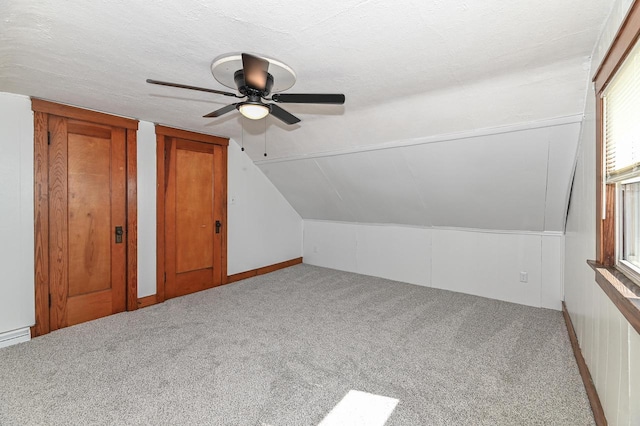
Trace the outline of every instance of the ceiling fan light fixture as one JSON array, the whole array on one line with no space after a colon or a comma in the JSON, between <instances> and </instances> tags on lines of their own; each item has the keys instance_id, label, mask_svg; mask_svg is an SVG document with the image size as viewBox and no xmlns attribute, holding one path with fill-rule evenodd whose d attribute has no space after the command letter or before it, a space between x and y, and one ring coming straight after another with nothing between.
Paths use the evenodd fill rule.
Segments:
<instances>
[{"instance_id":1,"label":"ceiling fan light fixture","mask_svg":"<svg viewBox=\"0 0 640 426\"><path fill-rule=\"evenodd\" d=\"M242 115L249 119L256 120L262 119L269 114L269 109L267 106L260 104L245 103L240 105L238 109Z\"/></svg>"},{"instance_id":2,"label":"ceiling fan light fixture","mask_svg":"<svg viewBox=\"0 0 640 426\"><path fill-rule=\"evenodd\" d=\"M252 120L260 120L270 115L288 125L293 125L300 122L299 118L280 107L277 103L322 104L328 104L341 105L345 103L345 94L292 93L279 93L291 87L295 81L295 74L292 69L280 62L265 57L247 53L239 54L227 54L215 59L212 65L212 71L214 76L221 84L236 89L240 94L230 92L156 80L146 79L147 83L213 93L246 100L241 102L233 103L224 106L203 116L205 118L219 117L236 109L245 117ZM262 101L272 101L266 103Z\"/></svg>"}]
</instances>

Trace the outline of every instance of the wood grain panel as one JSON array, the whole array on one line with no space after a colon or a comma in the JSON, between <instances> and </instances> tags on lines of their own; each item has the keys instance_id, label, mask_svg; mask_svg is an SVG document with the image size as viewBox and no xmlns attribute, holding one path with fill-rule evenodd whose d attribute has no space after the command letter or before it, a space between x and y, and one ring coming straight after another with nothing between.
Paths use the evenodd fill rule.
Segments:
<instances>
[{"instance_id":1,"label":"wood grain panel","mask_svg":"<svg viewBox=\"0 0 640 426\"><path fill-rule=\"evenodd\" d=\"M171 298L176 285L176 228L176 191L175 187L176 173L176 145L170 137L165 140L165 182L166 187L164 196L165 222L165 227L162 231L164 234L164 243L165 255L164 259L158 259L158 262L164 262L164 285L165 289L164 298Z\"/></svg>"},{"instance_id":2,"label":"wood grain panel","mask_svg":"<svg viewBox=\"0 0 640 426\"><path fill-rule=\"evenodd\" d=\"M112 304L112 292L108 290L81 295L68 299L67 304L68 311L66 325L69 326L92 320L112 314L111 308Z\"/></svg>"},{"instance_id":3,"label":"wood grain panel","mask_svg":"<svg viewBox=\"0 0 640 426\"><path fill-rule=\"evenodd\" d=\"M126 135L127 153L127 169L126 173L127 181L127 223L126 227L127 255L127 293L126 298L128 311L136 310L138 308L137 285L138 278L137 269L138 265L137 258L137 225L138 221L137 216L137 132L132 129L127 129Z\"/></svg>"},{"instance_id":4,"label":"wood grain panel","mask_svg":"<svg viewBox=\"0 0 640 426\"><path fill-rule=\"evenodd\" d=\"M165 203L166 179L165 173L166 169L165 140L165 136L158 134L156 136L156 232L156 303L162 303L165 299L165 278L166 274L165 269Z\"/></svg>"},{"instance_id":5,"label":"wood grain panel","mask_svg":"<svg viewBox=\"0 0 640 426\"><path fill-rule=\"evenodd\" d=\"M596 260L601 263L604 263L605 253L602 236L604 227L603 208L604 196L603 198L604 179L603 172L604 168L604 164L603 160L604 156L603 133L603 109L604 107L603 100L600 96L596 96L596 165L601 165L596 167L596 210L595 214L596 224Z\"/></svg>"},{"instance_id":6,"label":"wood grain panel","mask_svg":"<svg viewBox=\"0 0 640 426\"><path fill-rule=\"evenodd\" d=\"M81 135L110 140L111 139L112 127L108 126L102 126L97 124L80 121L67 119L67 129L68 133L72 134Z\"/></svg>"},{"instance_id":7,"label":"wood grain panel","mask_svg":"<svg viewBox=\"0 0 640 426\"><path fill-rule=\"evenodd\" d=\"M51 144L49 151L49 221L57 225L50 227L49 238L49 272L50 276L49 289L51 296L51 305L49 310L50 320L50 331L66 326L66 308L68 276L67 262L68 244L67 179L66 167L67 163L67 137L66 120L60 117L52 116L49 119L49 128Z\"/></svg>"},{"instance_id":8,"label":"wood grain panel","mask_svg":"<svg viewBox=\"0 0 640 426\"><path fill-rule=\"evenodd\" d=\"M171 297L177 297L212 288L221 284L213 282L213 268L207 268L205 269L201 269L177 275L175 288L171 291Z\"/></svg>"},{"instance_id":9,"label":"wood grain panel","mask_svg":"<svg viewBox=\"0 0 640 426\"><path fill-rule=\"evenodd\" d=\"M225 146L229 145L229 139L211 135L207 135L199 133L164 126L160 125L156 125L155 128L156 134L169 137L211 144Z\"/></svg>"},{"instance_id":10,"label":"wood grain panel","mask_svg":"<svg viewBox=\"0 0 640 426\"><path fill-rule=\"evenodd\" d=\"M640 287L633 282L624 274L613 267L609 267L592 261L587 261L588 265L595 271L595 280L609 298L627 320L632 327L640 334Z\"/></svg>"},{"instance_id":11,"label":"wood grain panel","mask_svg":"<svg viewBox=\"0 0 640 426\"><path fill-rule=\"evenodd\" d=\"M213 155L209 153L178 149L176 155L176 273L180 273L205 268L213 267L214 227L213 194Z\"/></svg>"},{"instance_id":12,"label":"wood grain panel","mask_svg":"<svg viewBox=\"0 0 640 426\"><path fill-rule=\"evenodd\" d=\"M126 171L126 130L122 128L114 128L112 132L111 151L111 231L113 232L111 240L111 269L112 313L122 312L126 310L127 248L127 237L126 228L127 222L126 211L127 193L126 186L127 182ZM125 233L121 244L115 242L115 226L122 226Z\"/></svg>"},{"instance_id":13,"label":"wood grain panel","mask_svg":"<svg viewBox=\"0 0 640 426\"><path fill-rule=\"evenodd\" d=\"M226 159L228 139L188 132L156 125L157 159L157 260L157 287L156 302L160 303L166 299L220 285L226 281L226 190L227 180ZM212 163L203 167L203 164L195 165L191 158L205 157L197 155L183 155L185 151L210 155ZM204 235L211 238L201 243L202 236L194 232L199 227L204 230L210 227L212 234ZM202 174L209 176L208 190L193 182L202 180ZM191 228L181 236L183 229L178 229L176 219L183 221L183 228L188 224ZM204 199L208 205L212 197L214 207L206 208L197 205ZM215 220L221 221L220 233L215 233ZM207 262L200 256L208 250L212 250ZM192 221L205 216L198 214L199 209L201 214L207 209L207 219ZM184 169L188 163L193 170ZM205 249L196 246L204 243ZM176 157L180 155L179 168ZM192 269L204 266L204 269Z\"/></svg>"},{"instance_id":14,"label":"wood grain panel","mask_svg":"<svg viewBox=\"0 0 640 426\"><path fill-rule=\"evenodd\" d=\"M612 77L619 68L626 57L631 50L640 35L640 2L635 1L632 5L626 17L614 39L611 46L605 55L602 62L596 72L593 80L595 83L595 91L598 95L604 89Z\"/></svg>"},{"instance_id":15,"label":"wood grain panel","mask_svg":"<svg viewBox=\"0 0 640 426\"><path fill-rule=\"evenodd\" d=\"M155 294L137 299L137 302L138 308L144 308L158 303L156 295Z\"/></svg>"},{"instance_id":16,"label":"wood grain panel","mask_svg":"<svg viewBox=\"0 0 640 426\"><path fill-rule=\"evenodd\" d=\"M303 262L303 258L301 257L271 265L239 273L227 277L227 283L231 283L256 276L261 275L272 272L277 270L286 268Z\"/></svg>"},{"instance_id":17,"label":"wood grain panel","mask_svg":"<svg viewBox=\"0 0 640 426\"><path fill-rule=\"evenodd\" d=\"M111 199L110 188L111 174L110 170L111 146L111 133L109 130L109 139L102 139L68 133L68 199L69 257L68 261L69 275L68 297L70 297L111 288L111 241L112 237L111 222Z\"/></svg>"},{"instance_id":18,"label":"wood grain panel","mask_svg":"<svg viewBox=\"0 0 640 426\"><path fill-rule=\"evenodd\" d=\"M213 266L219 270L214 271L217 280L223 284L227 283L227 181L227 146L220 146L215 148L214 169L214 196L215 218L221 221L222 226L219 234L214 234L216 240L214 246L214 259L219 259L218 263Z\"/></svg>"},{"instance_id":19,"label":"wood grain panel","mask_svg":"<svg viewBox=\"0 0 640 426\"><path fill-rule=\"evenodd\" d=\"M137 309L137 244L136 137L137 121L39 100L32 99L34 114L34 189L35 221L35 295L36 323L32 329L32 336L41 335L61 327L124 310L128 291L132 294L131 305ZM91 264L96 255L96 231L104 221L108 236L107 247L111 246L111 259L116 252L119 257L116 275L121 285L103 291L92 285L86 274L80 280L85 284L89 281L90 288L81 290L72 288L78 277L72 277L71 294L69 290L69 281L74 272L69 270L69 257L91 276L95 275L95 266ZM77 182L90 180L97 174L91 162L106 160L112 165L110 183L94 192L90 187L82 189L83 194L95 198L97 194L104 194L109 200L104 210L111 213L125 230L125 241L114 248L113 220L95 220L96 208L87 217L87 211L73 210L88 203L78 199ZM113 125L121 127L114 129L110 153L98 152L86 153L93 143L92 138L108 140ZM86 235L83 244L76 245L77 231L74 220L82 222L83 212ZM77 296L72 294L88 291L91 297L84 303L85 295ZM132 219L128 218L128 211L133 212ZM114 207L119 212L114 216Z\"/></svg>"},{"instance_id":20,"label":"wood grain panel","mask_svg":"<svg viewBox=\"0 0 640 426\"><path fill-rule=\"evenodd\" d=\"M602 233L601 240L602 246L603 264L608 267L614 266L616 261L616 228L615 224L616 208L616 190L615 185L606 185L605 190L606 191L605 196L606 209L605 218L602 224Z\"/></svg>"},{"instance_id":21,"label":"wood grain panel","mask_svg":"<svg viewBox=\"0 0 640 426\"><path fill-rule=\"evenodd\" d=\"M49 332L49 229L48 206L49 202L48 177L48 115L42 112L34 112L34 222L34 232L35 242L34 246L35 266L35 324L32 330L32 337L40 336Z\"/></svg>"},{"instance_id":22,"label":"wood grain panel","mask_svg":"<svg viewBox=\"0 0 640 426\"><path fill-rule=\"evenodd\" d=\"M133 119L84 109L67 105L60 104L35 98L32 98L32 110L69 118L84 121L129 129L137 130L138 126L138 121Z\"/></svg>"}]
</instances>

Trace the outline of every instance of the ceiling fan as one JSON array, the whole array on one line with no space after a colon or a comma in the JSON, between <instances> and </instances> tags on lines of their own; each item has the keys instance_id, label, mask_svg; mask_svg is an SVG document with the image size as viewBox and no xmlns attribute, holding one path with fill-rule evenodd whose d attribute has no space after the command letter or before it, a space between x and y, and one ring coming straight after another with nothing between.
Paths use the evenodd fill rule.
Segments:
<instances>
[{"instance_id":1,"label":"ceiling fan","mask_svg":"<svg viewBox=\"0 0 640 426\"><path fill-rule=\"evenodd\" d=\"M279 62L250 54L241 53L241 67L233 72L233 79L231 83L228 75L219 76L221 72L227 74L234 70L229 68L230 64L235 64L229 59L235 59L231 54L214 61L212 65L212 71L216 79L229 87L236 87L240 94L217 90L169 82L147 79L147 83L213 93L247 100L227 105L202 117L219 117L235 109L239 110L242 115L248 118L258 120L270 114L289 125L300 122L299 118L286 111L274 103L329 104L342 105L345 101L345 94L303 94L271 93L275 80L269 69L270 63L288 82L282 87L289 88L295 81L295 75L290 68ZM266 104L263 100L275 102Z\"/></svg>"}]
</instances>

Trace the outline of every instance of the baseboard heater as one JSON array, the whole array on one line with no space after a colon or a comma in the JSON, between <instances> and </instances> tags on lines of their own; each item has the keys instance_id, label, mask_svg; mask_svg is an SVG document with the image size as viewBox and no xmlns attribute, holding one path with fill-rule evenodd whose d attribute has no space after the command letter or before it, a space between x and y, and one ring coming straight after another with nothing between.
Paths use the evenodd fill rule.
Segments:
<instances>
[{"instance_id":1,"label":"baseboard heater","mask_svg":"<svg viewBox=\"0 0 640 426\"><path fill-rule=\"evenodd\" d=\"M0 348L1 348L28 341L31 339L30 328L26 326L26 328L19 329L2 333L0 333Z\"/></svg>"}]
</instances>

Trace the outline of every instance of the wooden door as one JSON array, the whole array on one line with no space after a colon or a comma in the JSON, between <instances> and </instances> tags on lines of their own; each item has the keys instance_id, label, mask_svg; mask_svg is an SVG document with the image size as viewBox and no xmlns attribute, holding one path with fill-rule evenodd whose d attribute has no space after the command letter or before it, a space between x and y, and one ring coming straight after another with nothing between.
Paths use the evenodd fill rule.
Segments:
<instances>
[{"instance_id":1,"label":"wooden door","mask_svg":"<svg viewBox=\"0 0 640 426\"><path fill-rule=\"evenodd\" d=\"M84 121L49 115L48 121L49 143L49 278L50 302L49 316L51 330L83 322L124 311L126 307L126 279L127 263L126 224L126 129L102 125Z\"/></svg>"},{"instance_id":2,"label":"wooden door","mask_svg":"<svg viewBox=\"0 0 640 426\"><path fill-rule=\"evenodd\" d=\"M174 137L166 138L165 147L165 227L164 231L165 243L165 298L171 298L210 288L222 284L225 277L223 271L223 226L224 209L226 173L226 147Z\"/></svg>"}]
</instances>

